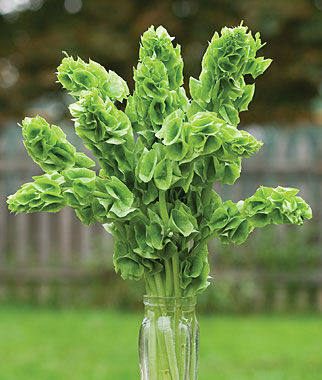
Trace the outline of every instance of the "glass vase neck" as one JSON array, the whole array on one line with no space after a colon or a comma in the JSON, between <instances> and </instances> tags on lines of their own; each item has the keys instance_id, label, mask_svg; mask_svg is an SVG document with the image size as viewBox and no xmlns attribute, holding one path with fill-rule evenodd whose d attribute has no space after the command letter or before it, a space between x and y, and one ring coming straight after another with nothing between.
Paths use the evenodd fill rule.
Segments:
<instances>
[{"instance_id":1,"label":"glass vase neck","mask_svg":"<svg viewBox=\"0 0 322 380\"><path fill-rule=\"evenodd\" d=\"M143 300L145 306L148 307L153 307L153 306L157 307L164 306L172 308L180 307L184 307L195 308L197 301L195 296L179 297L162 297L156 296L144 295Z\"/></svg>"}]
</instances>

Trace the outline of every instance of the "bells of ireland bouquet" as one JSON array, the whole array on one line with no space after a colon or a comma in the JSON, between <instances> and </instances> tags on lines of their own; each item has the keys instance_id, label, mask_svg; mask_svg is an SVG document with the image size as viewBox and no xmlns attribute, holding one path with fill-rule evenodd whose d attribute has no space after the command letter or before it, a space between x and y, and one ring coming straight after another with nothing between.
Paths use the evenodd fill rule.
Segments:
<instances>
[{"instance_id":1,"label":"bells of ireland bouquet","mask_svg":"<svg viewBox=\"0 0 322 380\"><path fill-rule=\"evenodd\" d=\"M67 206L74 209L78 217L84 224L99 223L114 237L114 268L126 280L144 279L146 287L145 304L145 317L140 330L140 363L142 380L197 380L199 336L195 310L196 296L209 286L208 242L216 238L225 244L242 244L255 228L261 228L271 224L301 224L312 216L311 209L298 194L298 189L281 187L271 188L261 186L252 196L239 202L223 201L216 191L216 183L231 185L240 177L242 159L256 153L263 145L249 133L238 129L239 113L247 110L254 94L255 84L245 84L245 74L255 79L269 67L272 61L256 54L263 45L258 32L253 35L244 25L234 28L223 28L220 35L215 33L203 57L200 76L189 80L190 99L183 86L183 63L179 45L174 46L172 38L164 27L150 27L141 38L138 64L134 71L135 88L131 96L126 83L120 76L91 60L87 63L82 60L66 56L58 68L57 79L76 101L69 106L76 132L102 169L98 173L92 169L97 164L85 154L78 152L58 126L51 125L39 116L32 118L26 117L21 124L25 147L32 158L45 173L36 177L8 198L9 209L14 212L56 212ZM117 107L122 101L126 101L125 112Z\"/></svg>"}]
</instances>

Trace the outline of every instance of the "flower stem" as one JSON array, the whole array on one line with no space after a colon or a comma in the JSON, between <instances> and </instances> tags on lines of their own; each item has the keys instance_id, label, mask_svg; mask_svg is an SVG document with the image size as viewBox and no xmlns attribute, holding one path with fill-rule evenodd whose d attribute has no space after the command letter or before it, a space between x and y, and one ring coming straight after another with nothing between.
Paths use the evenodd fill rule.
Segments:
<instances>
[{"instance_id":1,"label":"flower stem","mask_svg":"<svg viewBox=\"0 0 322 380\"><path fill-rule=\"evenodd\" d=\"M156 287L158 296L163 297L165 297L166 293L165 292L164 286L161 275L160 273L157 273L154 275L155 279Z\"/></svg>"},{"instance_id":2,"label":"flower stem","mask_svg":"<svg viewBox=\"0 0 322 380\"><path fill-rule=\"evenodd\" d=\"M172 267L170 261L170 259L165 259L165 267L166 281L165 288L166 296L169 297L173 295L173 282Z\"/></svg>"},{"instance_id":3,"label":"flower stem","mask_svg":"<svg viewBox=\"0 0 322 380\"><path fill-rule=\"evenodd\" d=\"M193 255L197 249L198 249L203 246L208 244L209 242L215 238L216 234L216 232L214 232L210 234L203 239L190 251L190 255Z\"/></svg>"},{"instance_id":4,"label":"flower stem","mask_svg":"<svg viewBox=\"0 0 322 380\"><path fill-rule=\"evenodd\" d=\"M151 295L156 296L158 295L158 293L155 283L155 281L154 281L152 276L147 274L146 276L146 280L148 285L147 284L147 288L149 288L151 292Z\"/></svg>"},{"instance_id":5,"label":"flower stem","mask_svg":"<svg viewBox=\"0 0 322 380\"><path fill-rule=\"evenodd\" d=\"M174 289L174 293L176 297L181 297L181 291L179 279L179 259L178 254L176 254L172 256L173 277Z\"/></svg>"},{"instance_id":6,"label":"flower stem","mask_svg":"<svg viewBox=\"0 0 322 380\"><path fill-rule=\"evenodd\" d=\"M169 222L169 218L167 209L166 200L166 192L162 190L159 190L159 200L160 214L165 226L167 226Z\"/></svg>"}]
</instances>

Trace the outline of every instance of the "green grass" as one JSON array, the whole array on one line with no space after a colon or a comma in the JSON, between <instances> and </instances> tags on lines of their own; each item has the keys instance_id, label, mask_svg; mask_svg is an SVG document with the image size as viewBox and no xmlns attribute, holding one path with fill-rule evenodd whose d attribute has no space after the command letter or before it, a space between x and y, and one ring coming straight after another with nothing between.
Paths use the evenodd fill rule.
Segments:
<instances>
[{"instance_id":1,"label":"green grass","mask_svg":"<svg viewBox=\"0 0 322 380\"><path fill-rule=\"evenodd\" d=\"M0 312L0 380L132 380L139 379L137 345L139 325L143 315L106 310L70 310L56 311L52 310L11 307L1 307ZM203 316L199 318L201 334L200 380L322 380L322 316L213 316Z\"/></svg>"}]
</instances>

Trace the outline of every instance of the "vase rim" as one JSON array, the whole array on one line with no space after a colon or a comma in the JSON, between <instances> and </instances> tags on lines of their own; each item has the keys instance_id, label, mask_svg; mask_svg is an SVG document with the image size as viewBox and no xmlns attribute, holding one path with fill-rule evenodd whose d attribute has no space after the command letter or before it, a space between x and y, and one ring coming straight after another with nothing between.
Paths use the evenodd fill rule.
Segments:
<instances>
[{"instance_id":1,"label":"vase rim","mask_svg":"<svg viewBox=\"0 0 322 380\"><path fill-rule=\"evenodd\" d=\"M143 301L145 305L150 305L150 306L154 305L165 304L173 306L178 305L191 306L195 306L197 302L197 300L196 296L185 296L181 297L169 296L160 296L148 295L144 295L143 297Z\"/></svg>"}]
</instances>

